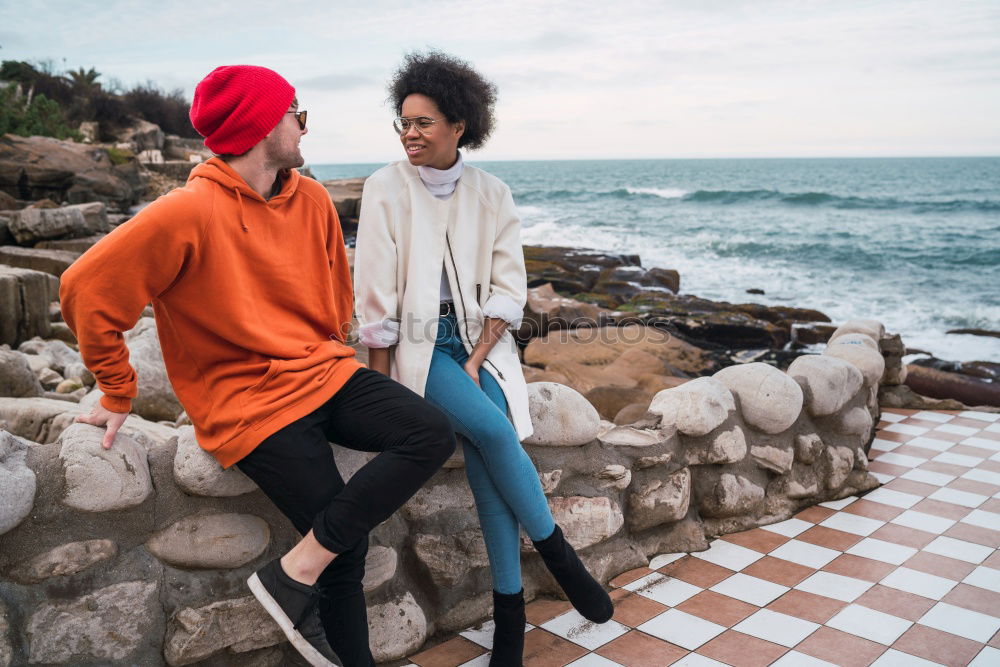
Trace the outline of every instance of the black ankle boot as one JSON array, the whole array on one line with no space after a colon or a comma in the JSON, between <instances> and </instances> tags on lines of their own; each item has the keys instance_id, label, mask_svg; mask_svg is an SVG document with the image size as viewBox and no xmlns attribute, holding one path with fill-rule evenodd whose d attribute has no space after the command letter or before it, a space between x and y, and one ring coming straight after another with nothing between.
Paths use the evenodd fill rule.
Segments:
<instances>
[{"instance_id":1,"label":"black ankle boot","mask_svg":"<svg viewBox=\"0 0 1000 667\"><path fill-rule=\"evenodd\" d=\"M523 590L515 594L502 594L493 590L495 627L492 654L488 667L522 667L522 663L526 618Z\"/></svg>"},{"instance_id":2,"label":"black ankle boot","mask_svg":"<svg viewBox=\"0 0 1000 667\"><path fill-rule=\"evenodd\" d=\"M534 546L541 556L545 564L578 612L587 619L596 623L604 623L612 617L614 610L610 597L600 584L590 575L572 547L565 539L560 528L557 524L552 535L541 541L533 541Z\"/></svg>"}]
</instances>

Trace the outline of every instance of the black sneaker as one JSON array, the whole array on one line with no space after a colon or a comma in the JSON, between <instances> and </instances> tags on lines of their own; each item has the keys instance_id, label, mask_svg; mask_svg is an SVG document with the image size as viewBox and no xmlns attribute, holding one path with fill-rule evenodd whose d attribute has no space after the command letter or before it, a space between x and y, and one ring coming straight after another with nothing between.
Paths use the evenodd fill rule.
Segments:
<instances>
[{"instance_id":1,"label":"black sneaker","mask_svg":"<svg viewBox=\"0 0 1000 667\"><path fill-rule=\"evenodd\" d=\"M314 667L342 667L342 663L329 645L318 612L317 604L320 594L315 588L293 580L285 573L280 564L280 559L275 559L253 574L248 580L249 588L264 608L278 624L294 648Z\"/></svg>"}]
</instances>

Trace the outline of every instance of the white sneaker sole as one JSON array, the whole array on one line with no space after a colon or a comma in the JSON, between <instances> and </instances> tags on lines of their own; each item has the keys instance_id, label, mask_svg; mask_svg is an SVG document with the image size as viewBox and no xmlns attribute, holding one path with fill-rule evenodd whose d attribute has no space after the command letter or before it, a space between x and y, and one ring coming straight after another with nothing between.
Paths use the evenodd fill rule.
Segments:
<instances>
[{"instance_id":1,"label":"white sneaker sole","mask_svg":"<svg viewBox=\"0 0 1000 667\"><path fill-rule=\"evenodd\" d=\"M293 647L314 667L338 667L327 659L314 647L294 628L294 624L266 589L255 572L247 581L249 588L259 602L279 626Z\"/></svg>"}]
</instances>

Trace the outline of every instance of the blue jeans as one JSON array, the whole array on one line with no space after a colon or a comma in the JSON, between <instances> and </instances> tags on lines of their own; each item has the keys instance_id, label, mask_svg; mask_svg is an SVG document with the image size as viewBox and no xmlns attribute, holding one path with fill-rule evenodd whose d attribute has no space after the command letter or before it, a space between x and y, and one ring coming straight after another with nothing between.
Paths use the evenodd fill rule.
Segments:
<instances>
[{"instance_id":1,"label":"blue jeans","mask_svg":"<svg viewBox=\"0 0 1000 667\"><path fill-rule=\"evenodd\" d=\"M541 541L553 533L555 525L534 465L522 447L513 425L508 421L506 400L498 383L484 368L479 371L479 388L463 369L468 355L459 337L455 315L439 319L436 342L425 390L425 398L448 416L455 431L467 439L464 451L466 473L475 500L491 568L494 588L498 593L511 594L521 591L519 523L532 540Z\"/></svg>"}]
</instances>

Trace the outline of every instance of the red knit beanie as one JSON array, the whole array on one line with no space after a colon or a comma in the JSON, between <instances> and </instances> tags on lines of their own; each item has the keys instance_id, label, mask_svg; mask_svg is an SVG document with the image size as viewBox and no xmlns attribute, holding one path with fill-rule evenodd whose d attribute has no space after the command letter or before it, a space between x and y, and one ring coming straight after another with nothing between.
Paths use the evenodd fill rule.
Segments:
<instances>
[{"instance_id":1,"label":"red knit beanie","mask_svg":"<svg viewBox=\"0 0 1000 667\"><path fill-rule=\"evenodd\" d=\"M205 145L216 154L241 155L250 149L275 128L287 111L295 96L295 89L280 75L265 67L246 65L233 65L217 67L197 85L190 113L191 124L205 139Z\"/></svg>"}]
</instances>

